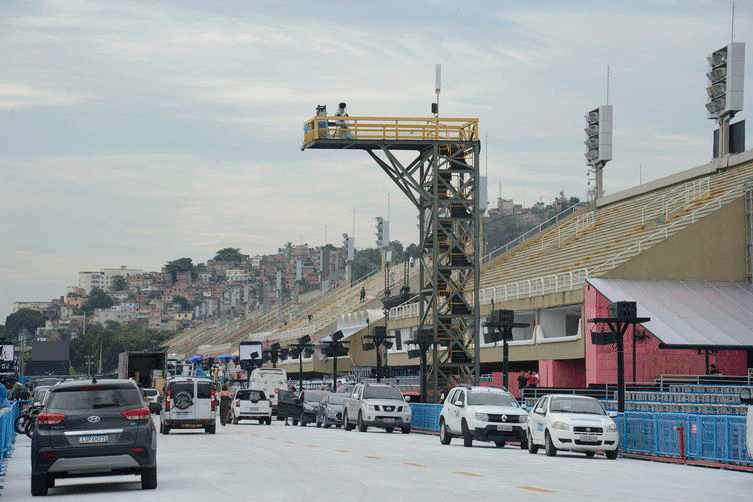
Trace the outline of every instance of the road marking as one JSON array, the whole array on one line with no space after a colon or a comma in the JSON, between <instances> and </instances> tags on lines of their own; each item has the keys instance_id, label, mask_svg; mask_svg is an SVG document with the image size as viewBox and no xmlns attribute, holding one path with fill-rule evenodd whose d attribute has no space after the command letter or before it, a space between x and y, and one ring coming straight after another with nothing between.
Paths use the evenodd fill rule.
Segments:
<instances>
[{"instance_id":1,"label":"road marking","mask_svg":"<svg viewBox=\"0 0 753 502\"><path fill-rule=\"evenodd\" d=\"M308 446L306 447L313 448L318 448L321 446L309 444L305 446Z\"/></svg>"},{"instance_id":2,"label":"road marking","mask_svg":"<svg viewBox=\"0 0 753 502\"><path fill-rule=\"evenodd\" d=\"M533 492L548 493L557 493L557 491L555 490L537 487L531 486L521 485L523 486L518 486L518 488L524 490Z\"/></svg>"},{"instance_id":3,"label":"road marking","mask_svg":"<svg viewBox=\"0 0 753 502\"><path fill-rule=\"evenodd\" d=\"M294 441L286 441L287 444L298 444Z\"/></svg>"},{"instance_id":4,"label":"road marking","mask_svg":"<svg viewBox=\"0 0 753 502\"><path fill-rule=\"evenodd\" d=\"M350 450L340 449L336 449L335 451L337 452L344 453L346 452L350 452Z\"/></svg>"},{"instance_id":5,"label":"road marking","mask_svg":"<svg viewBox=\"0 0 753 502\"><path fill-rule=\"evenodd\" d=\"M375 456L367 456L366 458L373 460L384 460L384 458L383 457Z\"/></svg>"},{"instance_id":6,"label":"road marking","mask_svg":"<svg viewBox=\"0 0 753 502\"><path fill-rule=\"evenodd\" d=\"M469 477L482 477L480 474L471 472L463 471L454 471L454 473Z\"/></svg>"},{"instance_id":7,"label":"road marking","mask_svg":"<svg viewBox=\"0 0 753 502\"><path fill-rule=\"evenodd\" d=\"M403 464L407 466L418 467L427 467L427 465L418 463L408 462L403 462Z\"/></svg>"}]
</instances>

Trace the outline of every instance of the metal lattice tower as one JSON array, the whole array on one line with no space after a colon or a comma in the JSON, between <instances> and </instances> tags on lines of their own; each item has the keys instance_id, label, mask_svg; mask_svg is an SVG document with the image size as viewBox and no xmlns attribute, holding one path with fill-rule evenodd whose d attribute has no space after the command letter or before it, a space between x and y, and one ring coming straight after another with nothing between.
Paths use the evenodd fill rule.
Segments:
<instances>
[{"instance_id":1,"label":"metal lattice tower","mask_svg":"<svg viewBox=\"0 0 753 502\"><path fill-rule=\"evenodd\" d=\"M420 328L431 328L436 343L431 359L430 374L433 392L451 380L478 382L480 369L479 349L480 315L478 291L480 264L479 157L478 119L348 117L346 122L340 117L318 116L306 122L303 149L364 149L419 210L419 237L421 253L419 264L421 294L419 302ZM409 162L401 162L395 154L399 152L414 152Z\"/></svg>"},{"instance_id":2,"label":"metal lattice tower","mask_svg":"<svg viewBox=\"0 0 753 502\"><path fill-rule=\"evenodd\" d=\"M746 224L746 278L749 283L753 283L753 179L744 183L745 202Z\"/></svg>"}]
</instances>

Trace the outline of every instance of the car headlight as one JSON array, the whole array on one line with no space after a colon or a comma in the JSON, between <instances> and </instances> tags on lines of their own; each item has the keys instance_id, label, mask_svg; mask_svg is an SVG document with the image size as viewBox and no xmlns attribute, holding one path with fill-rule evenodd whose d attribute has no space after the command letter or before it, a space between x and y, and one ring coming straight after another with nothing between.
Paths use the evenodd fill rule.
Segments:
<instances>
[{"instance_id":1,"label":"car headlight","mask_svg":"<svg viewBox=\"0 0 753 502\"><path fill-rule=\"evenodd\" d=\"M519 422L522 423L527 423L528 419L528 415L520 415L519 418Z\"/></svg>"},{"instance_id":2,"label":"car headlight","mask_svg":"<svg viewBox=\"0 0 753 502\"><path fill-rule=\"evenodd\" d=\"M617 432L617 427L615 424L611 424L606 427L606 431L609 432Z\"/></svg>"},{"instance_id":3,"label":"car headlight","mask_svg":"<svg viewBox=\"0 0 753 502\"><path fill-rule=\"evenodd\" d=\"M566 423L558 421L554 421L551 426L553 429L564 430L570 430L570 425Z\"/></svg>"},{"instance_id":4,"label":"car headlight","mask_svg":"<svg viewBox=\"0 0 753 502\"><path fill-rule=\"evenodd\" d=\"M477 421L486 422L490 421L489 420L489 418L488 414L484 413L476 413L475 412L474 417Z\"/></svg>"},{"instance_id":5,"label":"car headlight","mask_svg":"<svg viewBox=\"0 0 753 502\"><path fill-rule=\"evenodd\" d=\"M371 411L375 411L376 410L376 406L373 404L366 403L368 404L365 405L367 410Z\"/></svg>"}]
</instances>

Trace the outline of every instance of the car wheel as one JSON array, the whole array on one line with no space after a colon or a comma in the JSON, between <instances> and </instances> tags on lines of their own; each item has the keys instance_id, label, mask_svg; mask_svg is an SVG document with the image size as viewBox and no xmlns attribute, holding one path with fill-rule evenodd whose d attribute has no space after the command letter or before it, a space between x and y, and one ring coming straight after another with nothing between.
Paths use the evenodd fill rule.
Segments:
<instances>
[{"instance_id":1,"label":"car wheel","mask_svg":"<svg viewBox=\"0 0 753 502\"><path fill-rule=\"evenodd\" d=\"M401 432L404 434L409 434L411 431L411 427L410 425L402 428Z\"/></svg>"},{"instance_id":2,"label":"car wheel","mask_svg":"<svg viewBox=\"0 0 753 502\"><path fill-rule=\"evenodd\" d=\"M326 422L323 424L324 428L330 428L332 424Z\"/></svg>"},{"instance_id":3,"label":"car wheel","mask_svg":"<svg viewBox=\"0 0 753 502\"><path fill-rule=\"evenodd\" d=\"M452 437L447 428L445 421L441 419L440 426L440 431L439 435L440 437L440 443L443 445L450 445Z\"/></svg>"},{"instance_id":4,"label":"car wheel","mask_svg":"<svg viewBox=\"0 0 753 502\"><path fill-rule=\"evenodd\" d=\"M504 441L495 441L495 446L499 448L503 448L506 444L506 442Z\"/></svg>"},{"instance_id":5,"label":"car wheel","mask_svg":"<svg viewBox=\"0 0 753 502\"><path fill-rule=\"evenodd\" d=\"M15 419L14 426L15 431L19 434L24 434L25 430L25 422L28 418L24 415L20 415Z\"/></svg>"},{"instance_id":6,"label":"car wheel","mask_svg":"<svg viewBox=\"0 0 753 502\"><path fill-rule=\"evenodd\" d=\"M357 424L359 432L367 432L368 427L364 424L362 417L362 413L359 411L358 419Z\"/></svg>"},{"instance_id":7,"label":"car wheel","mask_svg":"<svg viewBox=\"0 0 753 502\"><path fill-rule=\"evenodd\" d=\"M617 459L618 453L618 449L614 449L616 450L607 451L605 452L607 459L613 460Z\"/></svg>"},{"instance_id":8,"label":"car wheel","mask_svg":"<svg viewBox=\"0 0 753 502\"><path fill-rule=\"evenodd\" d=\"M526 440L529 453L534 454L538 453L538 447L533 441L532 436L530 430L527 430L527 440Z\"/></svg>"},{"instance_id":9,"label":"car wheel","mask_svg":"<svg viewBox=\"0 0 753 502\"><path fill-rule=\"evenodd\" d=\"M385 429L387 433L392 433L394 431L394 427L386 427Z\"/></svg>"},{"instance_id":10,"label":"car wheel","mask_svg":"<svg viewBox=\"0 0 753 502\"><path fill-rule=\"evenodd\" d=\"M43 496L47 495L48 490L47 479L46 475L43 474L39 475L31 475L31 492L32 496Z\"/></svg>"},{"instance_id":11,"label":"car wheel","mask_svg":"<svg viewBox=\"0 0 753 502\"><path fill-rule=\"evenodd\" d=\"M337 428L341 428L342 426L342 424L336 424L336 425Z\"/></svg>"},{"instance_id":12,"label":"car wheel","mask_svg":"<svg viewBox=\"0 0 753 502\"><path fill-rule=\"evenodd\" d=\"M151 468L146 468L142 469L141 477L141 481L142 489L155 489L157 486L157 470L155 466Z\"/></svg>"},{"instance_id":13,"label":"car wheel","mask_svg":"<svg viewBox=\"0 0 753 502\"><path fill-rule=\"evenodd\" d=\"M520 449L524 450L528 448L528 443L527 438L524 437L520 442Z\"/></svg>"},{"instance_id":14,"label":"car wheel","mask_svg":"<svg viewBox=\"0 0 753 502\"><path fill-rule=\"evenodd\" d=\"M557 450L554 446L549 433L547 430L545 433L545 451L547 456L553 457L557 454Z\"/></svg>"},{"instance_id":15,"label":"car wheel","mask_svg":"<svg viewBox=\"0 0 753 502\"><path fill-rule=\"evenodd\" d=\"M259 418L258 421L260 425L264 424L265 423L265 419L263 418Z\"/></svg>"},{"instance_id":16,"label":"car wheel","mask_svg":"<svg viewBox=\"0 0 753 502\"><path fill-rule=\"evenodd\" d=\"M298 421L299 423L298 419L293 419L292 422L294 426L298 425Z\"/></svg>"},{"instance_id":17,"label":"car wheel","mask_svg":"<svg viewBox=\"0 0 753 502\"><path fill-rule=\"evenodd\" d=\"M271 416L266 419L266 423L267 425L271 425L272 421L272 420Z\"/></svg>"},{"instance_id":18,"label":"car wheel","mask_svg":"<svg viewBox=\"0 0 753 502\"><path fill-rule=\"evenodd\" d=\"M343 422L343 426L346 431L349 431L353 429L353 427L350 423L347 412L347 410L344 414Z\"/></svg>"},{"instance_id":19,"label":"car wheel","mask_svg":"<svg viewBox=\"0 0 753 502\"><path fill-rule=\"evenodd\" d=\"M305 427L307 424L308 423L302 420L300 422L300 426Z\"/></svg>"},{"instance_id":20,"label":"car wheel","mask_svg":"<svg viewBox=\"0 0 753 502\"><path fill-rule=\"evenodd\" d=\"M215 434L216 432L216 424L212 424L206 427L208 428L205 429L207 433L211 434Z\"/></svg>"},{"instance_id":21,"label":"car wheel","mask_svg":"<svg viewBox=\"0 0 753 502\"><path fill-rule=\"evenodd\" d=\"M461 423L461 429L463 440L464 447L472 447L472 437L469 429L468 428L467 423L464 418Z\"/></svg>"},{"instance_id":22,"label":"car wheel","mask_svg":"<svg viewBox=\"0 0 753 502\"><path fill-rule=\"evenodd\" d=\"M322 426L322 423L319 421L316 422L316 427L319 428L323 427Z\"/></svg>"},{"instance_id":23,"label":"car wheel","mask_svg":"<svg viewBox=\"0 0 753 502\"><path fill-rule=\"evenodd\" d=\"M232 424L235 425L237 425L239 423L239 419L234 417L232 420Z\"/></svg>"},{"instance_id":24,"label":"car wheel","mask_svg":"<svg viewBox=\"0 0 753 502\"><path fill-rule=\"evenodd\" d=\"M30 419L26 421L25 425L25 429L24 431L27 436L27 437L32 438L33 435L36 428L36 419Z\"/></svg>"},{"instance_id":25,"label":"car wheel","mask_svg":"<svg viewBox=\"0 0 753 502\"><path fill-rule=\"evenodd\" d=\"M586 457L594 457L595 453L594 451L587 451L583 453L585 453Z\"/></svg>"}]
</instances>

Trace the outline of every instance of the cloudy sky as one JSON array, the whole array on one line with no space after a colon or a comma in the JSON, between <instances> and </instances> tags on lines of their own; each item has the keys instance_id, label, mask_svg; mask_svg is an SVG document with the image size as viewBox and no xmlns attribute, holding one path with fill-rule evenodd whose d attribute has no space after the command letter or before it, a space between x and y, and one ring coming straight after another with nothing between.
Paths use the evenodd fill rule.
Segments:
<instances>
[{"instance_id":1,"label":"cloudy sky","mask_svg":"<svg viewBox=\"0 0 753 502\"><path fill-rule=\"evenodd\" d=\"M203 263L222 247L238 247L247 254L270 254L289 241L320 245L326 241L340 245L342 233L355 231L356 247L374 247L375 216L386 216L389 195L392 239L417 242L416 212L364 152L301 151L302 125L320 103L333 113L339 101L347 101L350 116L427 116L434 97L434 66L442 63L441 115L480 118L483 169L488 170L490 200L500 195L520 202L551 201L558 191L585 198L584 112L606 102L607 65L611 66L610 104L614 104L614 160L606 166L605 191L611 193L638 184L641 164L643 182L708 162L713 123L704 117L706 54L730 42L731 2L702 1L478 1L430 0L310 1L187 0L176 2L125 0L1 0L0 13L0 323L10 313L12 301L44 301L65 294L65 286L77 284L77 272L121 265L155 271L168 261L186 256ZM737 1L735 41L753 42L753 1ZM747 84L744 112L737 117L749 117L753 92ZM749 44L746 64L749 81L752 75Z\"/></svg>"}]
</instances>

